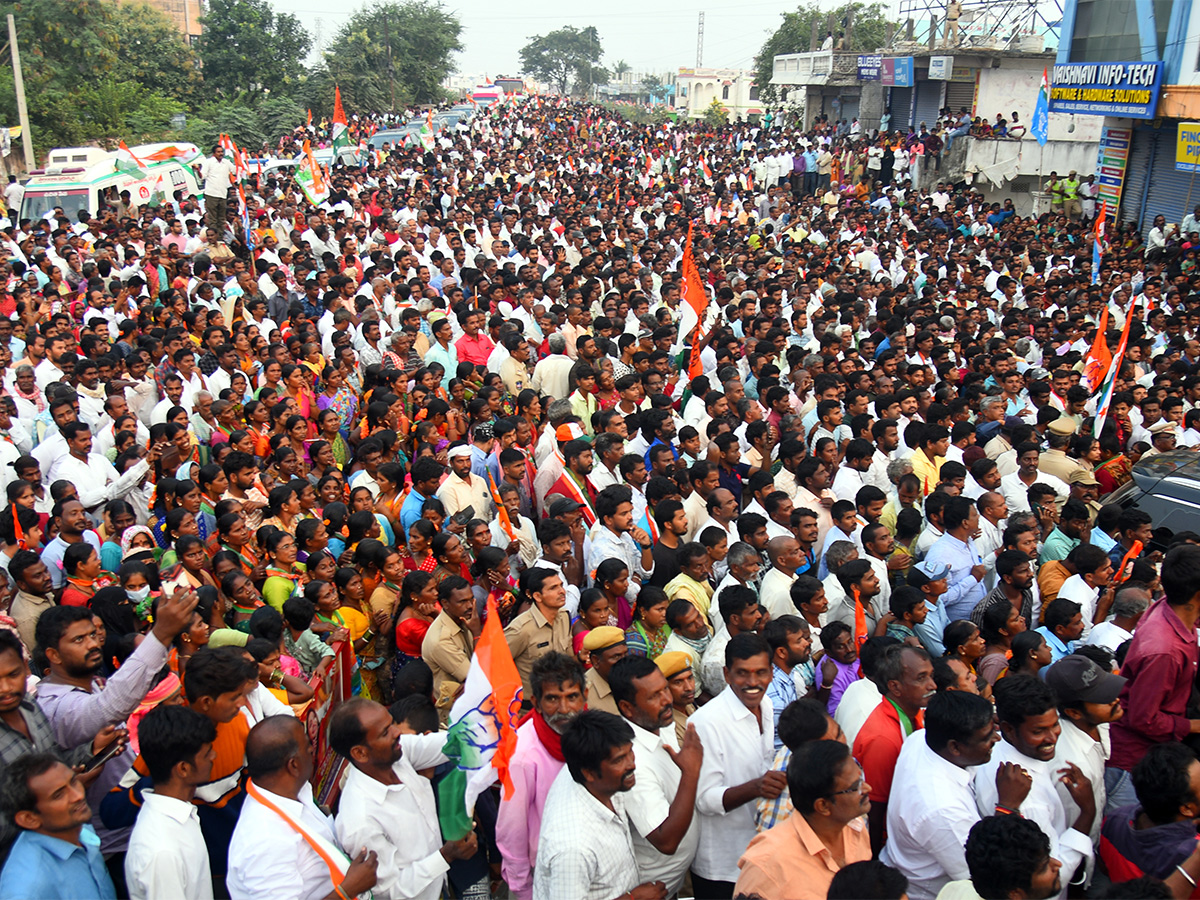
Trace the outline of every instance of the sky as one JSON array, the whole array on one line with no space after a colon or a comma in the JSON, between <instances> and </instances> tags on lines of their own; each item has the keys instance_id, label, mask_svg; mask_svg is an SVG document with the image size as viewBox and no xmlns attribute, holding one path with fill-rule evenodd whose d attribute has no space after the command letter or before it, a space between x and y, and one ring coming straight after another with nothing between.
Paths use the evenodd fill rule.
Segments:
<instances>
[{"instance_id":1,"label":"sky","mask_svg":"<svg viewBox=\"0 0 1200 900\"><path fill-rule=\"evenodd\" d=\"M464 25L462 39L465 50L456 56L457 70L463 74L519 75L519 50L532 37L568 25L580 28L592 25L598 29L604 53L602 63L609 67L622 58L634 71L660 74L695 65L698 11L705 10L704 67L752 69L753 59L768 36L779 26L782 11L797 8L794 2L712 0L715 6L695 0L669 0L655 4L639 0L611 0L605 3L563 3L556 0L527 0L523 3L501 4L479 0L444 0L445 8L457 14ZM327 45L347 18L371 0L346 0L329 8L317 0L272 0L277 11L293 13L319 42ZM834 0L822 0L822 7L835 6Z\"/></svg>"}]
</instances>

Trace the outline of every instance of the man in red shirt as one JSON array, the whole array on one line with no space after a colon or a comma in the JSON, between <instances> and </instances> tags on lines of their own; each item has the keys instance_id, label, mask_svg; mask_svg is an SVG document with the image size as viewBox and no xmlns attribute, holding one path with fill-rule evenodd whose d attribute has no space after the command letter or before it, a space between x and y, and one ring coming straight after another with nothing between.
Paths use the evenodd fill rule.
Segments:
<instances>
[{"instance_id":1,"label":"man in red shirt","mask_svg":"<svg viewBox=\"0 0 1200 900\"><path fill-rule=\"evenodd\" d=\"M481 321L483 313L473 310L459 314L459 321L464 331L463 336L455 343L458 360L469 362L476 366L485 366L491 353L495 346L494 342L485 334L481 332Z\"/></svg>"},{"instance_id":2,"label":"man in red shirt","mask_svg":"<svg viewBox=\"0 0 1200 900\"><path fill-rule=\"evenodd\" d=\"M859 730L853 745L853 755L862 767L865 779L870 786L871 809L868 815L872 850L877 855L884 845L887 806L895 768L905 738L915 730L923 728L923 710L936 691L930 655L922 648L898 644L887 648L878 666L875 681L884 697Z\"/></svg>"},{"instance_id":3,"label":"man in red shirt","mask_svg":"<svg viewBox=\"0 0 1200 900\"><path fill-rule=\"evenodd\" d=\"M1138 802L1129 774L1152 745L1181 740L1200 733L1200 719L1187 718L1187 709L1200 660L1196 629L1200 611L1200 545L1180 544L1169 551L1163 562L1161 576L1165 597L1151 606L1139 623L1120 673L1128 680L1119 697L1125 715L1111 725L1112 748L1105 779L1109 809Z\"/></svg>"}]
</instances>

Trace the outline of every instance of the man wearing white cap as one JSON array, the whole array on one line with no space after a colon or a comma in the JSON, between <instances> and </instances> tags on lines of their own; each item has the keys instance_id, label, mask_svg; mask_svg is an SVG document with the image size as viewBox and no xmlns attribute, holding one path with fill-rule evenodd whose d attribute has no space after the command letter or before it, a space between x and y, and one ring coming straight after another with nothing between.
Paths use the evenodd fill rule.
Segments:
<instances>
[{"instance_id":1,"label":"man wearing white cap","mask_svg":"<svg viewBox=\"0 0 1200 900\"><path fill-rule=\"evenodd\" d=\"M437 496L443 503L447 516L453 516L470 507L473 511L472 518L489 518L493 507L489 489L482 478L472 473L472 456L470 444L462 443L450 448L447 454L451 472L437 490Z\"/></svg>"}]
</instances>

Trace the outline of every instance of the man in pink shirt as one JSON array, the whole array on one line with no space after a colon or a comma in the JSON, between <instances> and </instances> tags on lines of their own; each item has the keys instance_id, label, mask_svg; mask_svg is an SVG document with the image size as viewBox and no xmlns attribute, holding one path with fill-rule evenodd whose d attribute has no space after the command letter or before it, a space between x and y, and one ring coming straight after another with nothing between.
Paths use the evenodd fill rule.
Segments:
<instances>
[{"instance_id":1,"label":"man in pink shirt","mask_svg":"<svg viewBox=\"0 0 1200 900\"><path fill-rule=\"evenodd\" d=\"M561 734L575 717L586 708L583 668L573 656L552 652L541 657L533 666L530 677L534 708L517 730L518 743L510 764L514 793L500 803L496 827L496 842L503 859L502 874L513 896L519 900L531 900L533 889L532 881L546 797L555 778L565 765L561 747Z\"/></svg>"},{"instance_id":2,"label":"man in pink shirt","mask_svg":"<svg viewBox=\"0 0 1200 900\"><path fill-rule=\"evenodd\" d=\"M467 361L477 366L486 366L489 357L495 346L494 342L481 330L481 321L484 314L476 309L459 315L459 321L464 333L455 344L458 360Z\"/></svg>"}]
</instances>

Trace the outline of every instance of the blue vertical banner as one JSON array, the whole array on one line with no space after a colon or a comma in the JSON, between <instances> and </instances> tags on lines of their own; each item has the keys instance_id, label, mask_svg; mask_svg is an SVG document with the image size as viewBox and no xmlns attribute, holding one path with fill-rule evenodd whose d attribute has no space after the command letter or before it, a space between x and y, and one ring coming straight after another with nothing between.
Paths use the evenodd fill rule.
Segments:
<instances>
[{"instance_id":1,"label":"blue vertical banner","mask_svg":"<svg viewBox=\"0 0 1200 900\"><path fill-rule=\"evenodd\" d=\"M1048 101L1049 91L1048 70L1044 69L1040 90L1031 122L1031 132L1041 146L1046 145L1048 138L1048 114L1049 110Z\"/></svg>"}]
</instances>

